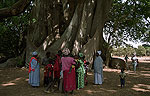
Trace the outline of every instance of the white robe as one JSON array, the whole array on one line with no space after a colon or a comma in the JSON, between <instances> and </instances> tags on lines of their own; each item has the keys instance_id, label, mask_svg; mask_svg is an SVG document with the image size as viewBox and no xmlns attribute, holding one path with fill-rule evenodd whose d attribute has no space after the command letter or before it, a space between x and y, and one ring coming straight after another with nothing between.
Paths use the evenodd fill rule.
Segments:
<instances>
[{"instance_id":1,"label":"white robe","mask_svg":"<svg viewBox=\"0 0 150 96\"><path fill-rule=\"evenodd\" d=\"M101 57L102 56L98 56L98 58L97 56L94 62L94 83L97 84L102 84L103 80L103 61Z\"/></svg>"}]
</instances>

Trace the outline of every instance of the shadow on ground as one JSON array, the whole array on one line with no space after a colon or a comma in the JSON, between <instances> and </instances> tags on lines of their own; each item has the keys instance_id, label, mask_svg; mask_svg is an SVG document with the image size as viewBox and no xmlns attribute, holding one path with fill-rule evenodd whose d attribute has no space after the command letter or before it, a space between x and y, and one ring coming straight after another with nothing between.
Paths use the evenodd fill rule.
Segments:
<instances>
[{"instance_id":1,"label":"shadow on ground","mask_svg":"<svg viewBox=\"0 0 150 96\"><path fill-rule=\"evenodd\" d=\"M114 69L104 69L104 83L101 85L93 85L93 73L91 72L88 73L88 85L83 88L84 89L79 90L75 90L73 95L69 94L69 96L112 96L150 96L150 63L142 62L141 61L137 69L137 72L135 73L132 71L126 71L127 75L126 80L126 85L124 88L120 88L120 84L119 75L120 70ZM28 84L28 73L27 69L23 68L11 68L7 69L0 69L0 96L64 96L64 94L58 91L53 92L49 94L47 94L43 92L44 88L43 86L43 82L41 82L41 84L39 88L33 88L29 85ZM43 81L43 68L41 68L41 81Z\"/></svg>"}]
</instances>

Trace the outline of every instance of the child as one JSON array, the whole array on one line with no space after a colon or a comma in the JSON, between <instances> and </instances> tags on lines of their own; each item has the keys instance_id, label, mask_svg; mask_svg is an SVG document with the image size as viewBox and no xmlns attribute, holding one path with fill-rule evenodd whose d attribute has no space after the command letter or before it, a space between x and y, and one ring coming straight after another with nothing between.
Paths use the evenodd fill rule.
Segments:
<instances>
[{"instance_id":1,"label":"child","mask_svg":"<svg viewBox=\"0 0 150 96\"><path fill-rule=\"evenodd\" d=\"M125 86L125 79L126 75L124 71L124 68L122 68L120 73L119 76L120 76L121 88Z\"/></svg>"},{"instance_id":2,"label":"child","mask_svg":"<svg viewBox=\"0 0 150 96\"><path fill-rule=\"evenodd\" d=\"M48 65L44 67L44 86L48 86L49 83L53 81L53 68L52 64L48 64Z\"/></svg>"},{"instance_id":3,"label":"child","mask_svg":"<svg viewBox=\"0 0 150 96\"><path fill-rule=\"evenodd\" d=\"M46 86L51 82L49 81L53 81L51 80L53 76L52 77L53 73L53 68L51 67L53 67L52 63L52 59L50 58L50 54L52 53L48 52L47 52L45 57L43 58L42 65L44 65L44 86Z\"/></svg>"},{"instance_id":4,"label":"child","mask_svg":"<svg viewBox=\"0 0 150 96\"><path fill-rule=\"evenodd\" d=\"M87 75L89 62L88 62L85 60L84 62L85 74L84 78L85 84L86 86L88 84Z\"/></svg>"},{"instance_id":5,"label":"child","mask_svg":"<svg viewBox=\"0 0 150 96\"><path fill-rule=\"evenodd\" d=\"M44 78L46 82L48 82L48 83L46 83L47 84L46 90L43 91L47 93L50 93L50 91L48 91L49 88L51 89L51 87L53 87L54 80L53 80L53 63L52 64L49 64L45 68L47 70L44 75L46 75L46 78ZM47 74L46 74L47 73ZM44 76L45 77L45 76Z\"/></svg>"}]
</instances>

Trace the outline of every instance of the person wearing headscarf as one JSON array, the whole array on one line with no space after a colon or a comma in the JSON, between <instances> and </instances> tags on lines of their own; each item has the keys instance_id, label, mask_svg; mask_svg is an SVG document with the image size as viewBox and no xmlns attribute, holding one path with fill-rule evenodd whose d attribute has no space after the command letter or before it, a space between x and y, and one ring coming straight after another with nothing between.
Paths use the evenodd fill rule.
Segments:
<instances>
[{"instance_id":1,"label":"person wearing headscarf","mask_svg":"<svg viewBox=\"0 0 150 96\"><path fill-rule=\"evenodd\" d=\"M74 65L76 64L74 58L69 56L70 52L71 51L67 48L66 48L62 51L63 53L63 57L61 58L62 66L63 76L64 90L67 95L68 90L69 91L74 92L72 91L76 89L76 79L75 75L76 77L75 72L75 67L74 67L71 66ZM69 72L70 68L71 67L72 67L72 69L71 72Z\"/></svg>"},{"instance_id":2,"label":"person wearing headscarf","mask_svg":"<svg viewBox=\"0 0 150 96\"><path fill-rule=\"evenodd\" d=\"M76 70L78 75L76 76L78 76L77 79L77 90L82 89L80 88L84 88L84 79L85 71L84 66L83 53L79 53L79 58L77 62L77 63L79 67L77 70Z\"/></svg>"},{"instance_id":3,"label":"person wearing headscarf","mask_svg":"<svg viewBox=\"0 0 150 96\"><path fill-rule=\"evenodd\" d=\"M94 63L94 84L99 84L97 85L102 84L103 80L103 60L100 55L101 55L101 51L97 51L96 56Z\"/></svg>"},{"instance_id":4,"label":"person wearing headscarf","mask_svg":"<svg viewBox=\"0 0 150 96\"><path fill-rule=\"evenodd\" d=\"M29 64L29 79L28 83L33 87L37 87L40 86L40 68L39 63L37 59L38 54L36 51L32 53L32 57L33 56L30 61Z\"/></svg>"},{"instance_id":5,"label":"person wearing headscarf","mask_svg":"<svg viewBox=\"0 0 150 96\"><path fill-rule=\"evenodd\" d=\"M87 76L89 62L87 61L86 60L84 55L83 57L84 63L84 67L85 71L84 78L85 85L89 84L88 83L88 79L87 78L88 74Z\"/></svg>"}]
</instances>

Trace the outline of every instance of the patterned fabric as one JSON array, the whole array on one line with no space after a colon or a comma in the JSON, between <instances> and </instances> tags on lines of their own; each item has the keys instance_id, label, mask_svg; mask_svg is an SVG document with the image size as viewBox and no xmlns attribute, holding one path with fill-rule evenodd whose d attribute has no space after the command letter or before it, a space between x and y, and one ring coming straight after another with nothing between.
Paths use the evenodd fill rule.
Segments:
<instances>
[{"instance_id":1,"label":"patterned fabric","mask_svg":"<svg viewBox=\"0 0 150 96\"><path fill-rule=\"evenodd\" d=\"M48 65L44 67L44 77L51 77L53 71L52 64L48 64Z\"/></svg>"},{"instance_id":2,"label":"patterned fabric","mask_svg":"<svg viewBox=\"0 0 150 96\"><path fill-rule=\"evenodd\" d=\"M83 53L79 53L79 57L83 58L81 57L83 57Z\"/></svg>"},{"instance_id":3,"label":"patterned fabric","mask_svg":"<svg viewBox=\"0 0 150 96\"><path fill-rule=\"evenodd\" d=\"M80 88L84 88L84 73L85 75L84 62L83 61L79 59L78 62L80 65L78 69L77 70L78 78L77 76L78 82L78 83L77 87Z\"/></svg>"},{"instance_id":4,"label":"patterned fabric","mask_svg":"<svg viewBox=\"0 0 150 96\"><path fill-rule=\"evenodd\" d=\"M85 59L84 61L84 65L85 71L84 82L85 80L85 84L86 86L88 82L87 77L88 67L88 65Z\"/></svg>"},{"instance_id":5,"label":"patterned fabric","mask_svg":"<svg viewBox=\"0 0 150 96\"><path fill-rule=\"evenodd\" d=\"M49 84L53 79L53 69L52 64L46 64L48 65L44 67L44 84L45 86Z\"/></svg>"}]
</instances>

